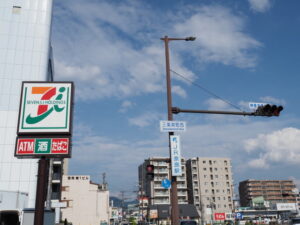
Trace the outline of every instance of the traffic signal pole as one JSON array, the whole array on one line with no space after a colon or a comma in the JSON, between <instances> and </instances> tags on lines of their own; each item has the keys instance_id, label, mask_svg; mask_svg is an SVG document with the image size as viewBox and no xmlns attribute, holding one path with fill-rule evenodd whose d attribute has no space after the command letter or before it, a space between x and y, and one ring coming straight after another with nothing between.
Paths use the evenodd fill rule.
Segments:
<instances>
[{"instance_id":1,"label":"traffic signal pole","mask_svg":"<svg viewBox=\"0 0 300 225\"><path fill-rule=\"evenodd\" d=\"M168 120L171 121L173 120L172 105L171 84L170 68L169 51L169 40L168 36L166 36L162 39L164 42L165 48L166 68L166 76L167 96L167 102L168 116ZM176 176L171 175L171 221L172 225L179 225L179 211L177 193L177 181ZM174 135L174 132L169 132L169 150L170 160L171 158L171 153L170 136ZM170 171L171 171L172 174L172 168Z\"/></svg>"}]
</instances>

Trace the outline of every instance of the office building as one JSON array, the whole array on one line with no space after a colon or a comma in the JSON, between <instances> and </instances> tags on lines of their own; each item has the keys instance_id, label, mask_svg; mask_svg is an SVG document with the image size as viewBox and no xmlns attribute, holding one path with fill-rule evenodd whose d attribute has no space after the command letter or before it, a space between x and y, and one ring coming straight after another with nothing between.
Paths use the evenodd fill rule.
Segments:
<instances>
[{"instance_id":1,"label":"office building","mask_svg":"<svg viewBox=\"0 0 300 225\"><path fill-rule=\"evenodd\" d=\"M195 205L200 213L202 222L208 223L212 221L215 213L227 213L232 212L233 208L233 181L231 169L231 160L228 158L200 158L198 157L187 160L186 166L187 172L187 182L189 193L189 203Z\"/></svg>"},{"instance_id":2,"label":"office building","mask_svg":"<svg viewBox=\"0 0 300 225\"><path fill-rule=\"evenodd\" d=\"M61 209L62 213L61 219L64 220L66 219L74 225L93 224L109 224L110 218L109 195L108 187L106 183L102 184L97 184L90 181L90 176L75 175L69 176L63 175L62 184L61 202L66 202L66 207Z\"/></svg>"},{"instance_id":3,"label":"office building","mask_svg":"<svg viewBox=\"0 0 300 225\"><path fill-rule=\"evenodd\" d=\"M0 5L0 101L0 190L2 194L15 192L16 193L27 193L26 207L32 208L35 204L37 173L37 160L33 159L15 159L14 154L21 88L22 81L49 81L53 80L53 69L52 52L50 42L51 27L52 7L52 0L18 0L14 1L8 0L1 0ZM3 209L1 205L0 203L0 209Z\"/></svg>"},{"instance_id":4,"label":"office building","mask_svg":"<svg viewBox=\"0 0 300 225\"><path fill-rule=\"evenodd\" d=\"M171 179L169 158L159 157L152 157L154 158L149 158L144 161L144 163L139 166L139 173L140 197L143 199L148 198L148 204L143 204L147 206L150 205L166 204L170 204L170 189L167 189L162 186L162 180L166 178L170 180ZM183 170L182 176L177 177L178 201L179 204L187 204L188 202L187 187L185 163L185 159L181 159L182 172ZM154 174L153 179L149 179L147 175L147 170L146 172L147 165L154 165Z\"/></svg>"},{"instance_id":5,"label":"office building","mask_svg":"<svg viewBox=\"0 0 300 225\"><path fill-rule=\"evenodd\" d=\"M296 203L296 198L298 193L295 192L296 186L292 180L259 180L249 179L239 183L239 188L240 202L241 206L245 207L248 206L252 206L253 201L259 197L266 201L271 205L275 203Z\"/></svg>"}]
</instances>

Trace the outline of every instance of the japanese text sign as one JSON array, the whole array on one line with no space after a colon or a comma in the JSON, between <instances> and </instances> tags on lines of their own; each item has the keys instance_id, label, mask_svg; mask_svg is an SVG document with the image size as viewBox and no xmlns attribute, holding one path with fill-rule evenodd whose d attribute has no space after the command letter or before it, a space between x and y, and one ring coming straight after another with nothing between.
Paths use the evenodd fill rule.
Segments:
<instances>
[{"instance_id":1,"label":"japanese text sign","mask_svg":"<svg viewBox=\"0 0 300 225\"><path fill-rule=\"evenodd\" d=\"M171 155L172 172L172 176L181 176L182 174L181 160L180 143L180 137L176 135L171 135L170 137Z\"/></svg>"},{"instance_id":2,"label":"japanese text sign","mask_svg":"<svg viewBox=\"0 0 300 225\"><path fill-rule=\"evenodd\" d=\"M160 131L163 132L182 132L186 131L186 122L184 121L160 121Z\"/></svg>"}]
</instances>

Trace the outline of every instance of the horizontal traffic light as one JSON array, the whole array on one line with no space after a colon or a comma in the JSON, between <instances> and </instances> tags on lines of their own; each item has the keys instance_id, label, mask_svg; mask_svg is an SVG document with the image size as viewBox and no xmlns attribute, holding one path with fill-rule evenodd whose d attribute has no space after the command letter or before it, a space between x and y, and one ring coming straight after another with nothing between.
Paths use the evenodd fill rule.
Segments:
<instances>
[{"instance_id":1,"label":"horizontal traffic light","mask_svg":"<svg viewBox=\"0 0 300 225\"><path fill-rule=\"evenodd\" d=\"M267 104L263 106L259 106L255 112L254 114L257 116L269 116L267 117L275 116L279 116L281 111L283 110L283 107L281 106L279 106Z\"/></svg>"}]
</instances>

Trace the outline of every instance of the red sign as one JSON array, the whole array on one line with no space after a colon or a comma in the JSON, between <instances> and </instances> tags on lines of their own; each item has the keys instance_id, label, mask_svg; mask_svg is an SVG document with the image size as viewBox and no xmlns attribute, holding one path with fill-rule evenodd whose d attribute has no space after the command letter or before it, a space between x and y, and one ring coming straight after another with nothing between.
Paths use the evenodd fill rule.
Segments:
<instances>
[{"instance_id":1,"label":"red sign","mask_svg":"<svg viewBox=\"0 0 300 225\"><path fill-rule=\"evenodd\" d=\"M214 213L214 220L225 220L226 216L225 218L225 213Z\"/></svg>"},{"instance_id":2,"label":"red sign","mask_svg":"<svg viewBox=\"0 0 300 225\"><path fill-rule=\"evenodd\" d=\"M43 156L66 157L70 157L70 138L55 138L43 137L33 138L25 137L23 138L17 138L16 145L15 156L21 158L34 158Z\"/></svg>"},{"instance_id":3,"label":"red sign","mask_svg":"<svg viewBox=\"0 0 300 225\"><path fill-rule=\"evenodd\" d=\"M18 154L23 155L29 154L33 154L34 153L34 149L35 145L34 139L20 139L19 141L18 139L17 148Z\"/></svg>"}]
</instances>

